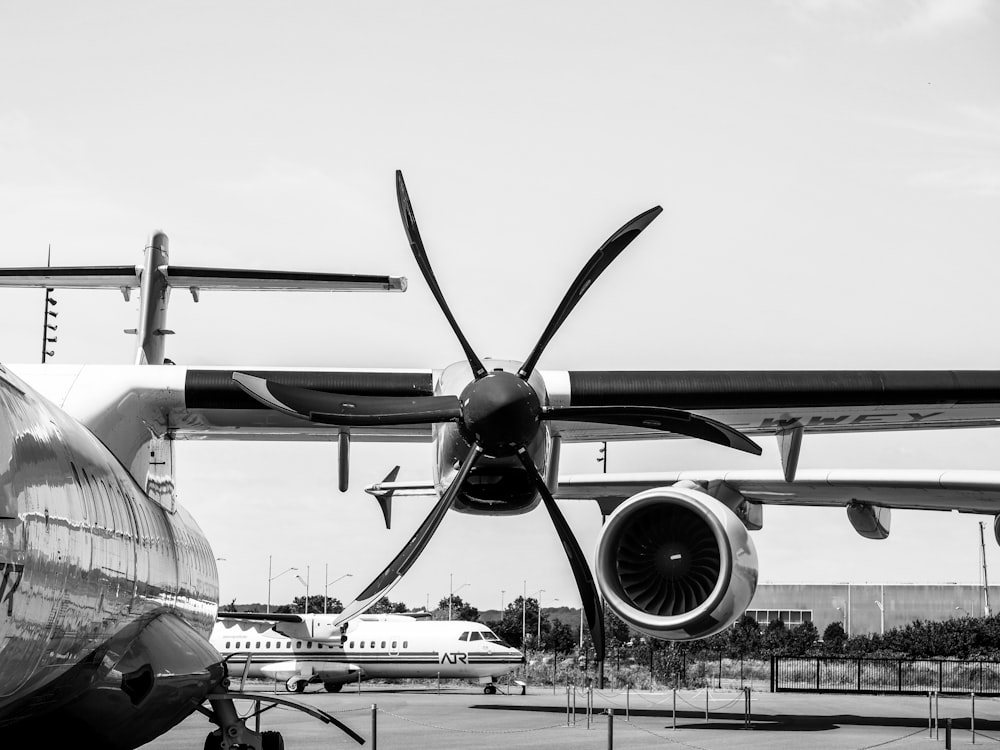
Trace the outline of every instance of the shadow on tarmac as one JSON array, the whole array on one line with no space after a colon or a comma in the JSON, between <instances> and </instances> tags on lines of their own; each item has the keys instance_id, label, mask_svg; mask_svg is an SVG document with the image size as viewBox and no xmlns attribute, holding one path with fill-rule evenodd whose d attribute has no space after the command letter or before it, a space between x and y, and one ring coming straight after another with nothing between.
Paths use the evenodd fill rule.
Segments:
<instances>
[{"instance_id":1,"label":"shadow on tarmac","mask_svg":"<svg viewBox=\"0 0 1000 750\"><path fill-rule=\"evenodd\" d=\"M751 712L752 729L760 731L789 732L809 732L834 730L843 725L909 728L927 728L927 719L923 717L864 716L848 714L838 714L819 716L779 714L764 714ZM732 712L712 712L710 722L704 722L704 713L687 710L676 712L678 728L688 729L733 730L744 730L745 714ZM506 704L500 705L483 704L471 705L471 709L536 712L565 715L567 710L563 707ZM662 717L667 723L667 728L671 728L673 713L669 710L632 708L629 712L630 716L651 717ZM976 718L976 732L1000 730L1000 721ZM953 718L952 723L953 729L970 730L970 719L966 717ZM586 714L585 710L578 707L576 711L578 723ZM615 708L615 715L622 718L625 713L623 708ZM695 723L686 723L692 719L701 720ZM598 716L604 711L595 711L593 715ZM943 732L944 719L941 724Z\"/></svg>"}]
</instances>

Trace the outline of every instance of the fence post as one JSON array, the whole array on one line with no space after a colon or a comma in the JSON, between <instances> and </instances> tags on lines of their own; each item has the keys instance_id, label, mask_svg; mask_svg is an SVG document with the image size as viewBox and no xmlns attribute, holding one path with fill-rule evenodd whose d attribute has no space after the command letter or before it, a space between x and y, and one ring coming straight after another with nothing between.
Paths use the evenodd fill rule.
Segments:
<instances>
[{"instance_id":1,"label":"fence post","mask_svg":"<svg viewBox=\"0 0 1000 750\"><path fill-rule=\"evenodd\" d=\"M613 750L613 722L614 712L613 708L607 708L608 722L608 740L607 744L608 750Z\"/></svg>"},{"instance_id":2,"label":"fence post","mask_svg":"<svg viewBox=\"0 0 1000 750\"><path fill-rule=\"evenodd\" d=\"M932 692L928 690L928 726L929 738L933 738L932 725L933 712L932 701Z\"/></svg>"},{"instance_id":3,"label":"fence post","mask_svg":"<svg viewBox=\"0 0 1000 750\"><path fill-rule=\"evenodd\" d=\"M626 689L626 720L628 721L630 718L630 685L627 684Z\"/></svg>"},{"instance_id":4,"label":"fence post","mask_svg":"<svg viewBox=\"0 0 1000 750\"><path fill-rule=\"evenodd\" d=\"M572 716L572 721L574 727L576 725L577 715L577 706L576 699L577 691L574 683L572 690L572 709L573 707Z\"/></svg>"},{"instance_id":5,"label":"fence post","mask_svg":"<svg viewBox=\"0 0 1000 750\"><path fill-rule=\"evenodd\" d=\"M589 730L591 726L592 693L593 690L592 686L588 686L588 689L586 695L586 706L587 728Z\"/></svg>"},{"instance_id":6,"label":"fence post","mask_svg":"<svg viewBox=\"0 0 1000 750\"><path fill-rule=\"evenodd\" d=\"M858 657L857 664L857 690L860 694L861 689L862 675L862 660Z\"/></svg>"},{"instance_id":7,"label":"fence post","mask_svg":"<svg viewBox=\"0 0 1000 750\"><path fill-rule=\"evenodd\" d=\"M676 731L676 713L677 693L677 689L674 685L673 692L673 699L672 722L672 729Z\"/></svg>"},{"instance_id":8,"label":"fence post","mask_svg":"<svg viewBox=\"0 0 1000 750\"><path fill-rule=\"evenodd\" d=\"M570 688L568 684L566 687L566 724L568 728L571 724L570 713Z\"/></svg>"},{"instance_id":9,"label":"fence post","mask_svg":"<svg viewBox=\"0 0 1000 750\"><path fill-rule=\"evenodd\" d=\"M940 738L939 706L939 694L935 691L935 707L934 711L935 717L934 721L935 733L935 740L939 740Z\"/></svg>"},{"instance_id":10,"label":"fence post","mask_svg":"<svg viewBox=\"0 0 1000 750\"><path fill-rule=\"evenodd\" d=\"M971 711L970 728L972 736L972 744L975 744L976 740L975 723L975 692L971 692Z\"/></svg>"},{"instance_id":11,"label":"fence post","mask_svg":"<svg viewBox=\"0 0 1000 750\"><path fill-rule=\"evenodd\" d=\"M772 655L770 659L770 692L772 693L776 692L776 676L777 660L776 656Z\"/></svg>"},{"instance_id":12,"label":"fence post","mask_svg":"<svg viewBox=\"0 0 1000 750\"><path fill-rule=\"evenodd\" d=\"M943 661L938 659L939 669L939 681L938 694L943 690Z\"/></svg>"},{"instance_id":13,"label":"fence post","mask_svg":"<svg viewBox=\"0 0 1000 750\"><path fill-rule=\"evenodd\" d=\"M371 704L371 746L372 750L377 750L377 704Z\"/></svg>"},{"instance_id":14,"label":"fence post","mask_svg":"<svg viewBox=\"0 0 1000 750\"><path fill-rule=\"evenodd\" d=\"M820 658L816 656L816 690L819 691L820 687Z\"/></svg>"},{"instance_id":15,"label":"fence post","mask_svg":"<svg viewBox=\"0 0 1000 750\"><path fill-rule=\"evenodd\" d=\"M945 748L947 750L951 750L951 738L952 720L950 717L946 719Z\"/></svg>"},{"instance_id":16,"label":"fence post","mask_svg":"<svg viewBox=\"0 0 1000 750\"><path fill-rule=\"evenodd\" d=\"M709 720L709 692L707 684L705 690L706 694L705 701L705 718L706 724Z\"/></svg>"}]
</instances>

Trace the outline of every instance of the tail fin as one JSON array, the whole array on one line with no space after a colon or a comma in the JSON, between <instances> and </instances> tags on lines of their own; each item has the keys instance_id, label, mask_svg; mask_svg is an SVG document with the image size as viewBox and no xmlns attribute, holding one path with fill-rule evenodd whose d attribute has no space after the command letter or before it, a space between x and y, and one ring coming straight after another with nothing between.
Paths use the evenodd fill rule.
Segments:
<instances>
[{"instance_id":1,"label":"tail fin","mask_svg":"<svg viewBox=\"0 0 1000 750\"><path fill-rule=\"evenodd\" d=\"M202 289L239 290L324 291L406 291L405 277L388 276L172 266L168 265L168 238L163 232L157 232L145 250L144 264L140 266L83 266L16 268L0 268L0 287L120 289L127 302L133 289L139 289L140 308L138 327L125 332L138 334L135 364L164 364L164 337L172 332L165 327L170 288L187 288L197 303Z\"/></svg>"}]
</instances>

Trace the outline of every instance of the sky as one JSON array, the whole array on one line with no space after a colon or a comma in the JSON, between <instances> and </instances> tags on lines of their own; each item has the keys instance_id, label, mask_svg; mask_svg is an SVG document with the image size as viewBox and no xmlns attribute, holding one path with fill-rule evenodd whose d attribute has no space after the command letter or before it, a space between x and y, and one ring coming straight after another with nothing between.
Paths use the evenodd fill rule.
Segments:
<instances>
[{"instance_id":1,"label":"sky","mask_svg":"<svg viewBox=\"0 0 1000 750\"><path fill-rule=\"evenodd\" d=\"M185 293L172 296L168 356L181 365L442 368L463 355L410 255L396 207L393 173L403 170L429 257L452 310L479 355L523 360L579 268L617 227L655 204L665 211L595 284L544 352L541 369L1000 369L995 288L1000 262L1000 4L986 0L826 0L734 2L215 2L0 2L0 264L10 266L53 265L138 263L153 231L166 231L174 264L406 275L406 294L203 293L197 305ZM338 493L334 444L189 442L177 445L179 499L200 522L217 553L223 602L265 601L270 567L273 604L311 591L350 600L395 556L432 505L431 499L396 500L391 533L363 488L399 463L404 480L430 477L430 446L354 444L350 492ZM764 530L755 533L762 581L976 582L979 574L979 517L897 511L890 539L875 543L856 536L842 509L766 509ZM418 608L454 591L483 610L525 593L549 605L579 606L574 580L543 508L522 517L499 519L450 514L420 560L389 597ZM800 467L1000 469L1000 430L806 438ZM62 291L55 363L130 363L137 305L110 291ZM778 467L776 445L765 439L761 458L685 441L610 446L608 471ZM0 362L37 363L43 298L39 290L3 290L0 301ZM595 506L561 503L586 552L593 550L601 525ZM596 445L565 447L564 472L596 472ZM989 540L986 559L1000 581L1000 548Z\"/></svg>"}]
</instances>

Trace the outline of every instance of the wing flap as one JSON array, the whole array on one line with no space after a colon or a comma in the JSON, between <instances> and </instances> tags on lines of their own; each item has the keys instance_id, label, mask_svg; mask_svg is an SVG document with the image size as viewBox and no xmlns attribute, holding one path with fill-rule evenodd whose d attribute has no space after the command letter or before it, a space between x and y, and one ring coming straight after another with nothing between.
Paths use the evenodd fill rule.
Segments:
<instances>
[{"instance_id":1,"label":"wing flap","mask_svg":"<svg viewBox=\"0 0 1000 750\"><path fill-rule=\"evenodd\" d=\"M783 473L778 471L695 471L609 475L604 474L561 476L556 497L560 499L586 499L600 501L603 507L611 507L646 489L684 482L696 485L712 496L731 498L734 491L749 501L762 504L825 507L845 507L856 501L888 508L951 511L986 514L1000 514L1000 471L868 470L837 469L833 470L800 470L792 482L785 481Z\"/></svg>"}]
</instances>

